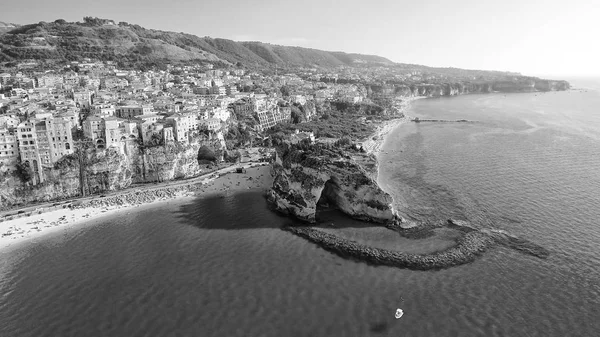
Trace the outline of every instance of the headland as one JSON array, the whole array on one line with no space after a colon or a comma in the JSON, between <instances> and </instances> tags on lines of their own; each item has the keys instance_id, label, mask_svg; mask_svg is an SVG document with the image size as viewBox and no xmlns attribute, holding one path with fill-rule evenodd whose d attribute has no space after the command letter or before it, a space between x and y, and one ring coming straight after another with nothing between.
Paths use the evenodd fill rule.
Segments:
<instances>
[{"instance_id":1,"label":"headland","mask_svg":"<svg viewBox=\"0 0 600 337\"><path fill-rule=\"evenodd\" d=\"M423 224L401 218L391 195L383 190L377 182L379 165L378 157L387 135L393 130L409 120L408 116L383 122L376 130L374 134L361 143L348 146L343 143L334 148L318 144L310 146L286 146L278 149L278 162L274 163L273 171L275 176L273 188L269 192L269 200L276 210L307 222L305 226L288 226L283 229L339 256L370 264L420 270L443 269L472 262L479 256L493 247L502 246L540 258L546 258L550 253L542 247L501 230L484 227L463 221L449 219L445 222ZM354 219L371 222L372 226L388 229L388 235L400 239L424 241L438 235L438 231L452 232L453 244L419 253L405 252L401 244L391 249L385 249L345 238L340 229L344 224L320 222L317 209L319 205L329 208L335 208ZM356 232L353 236L361 238L361 233Z\"/></svg>"}]
</instances>

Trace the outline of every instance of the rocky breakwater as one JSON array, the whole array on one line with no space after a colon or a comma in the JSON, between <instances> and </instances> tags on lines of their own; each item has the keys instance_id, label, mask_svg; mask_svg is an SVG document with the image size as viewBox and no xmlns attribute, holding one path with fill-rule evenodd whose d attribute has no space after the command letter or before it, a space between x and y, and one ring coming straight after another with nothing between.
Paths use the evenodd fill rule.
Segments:
<instances>
[{"instance_id":1,"label":"rocky breakwater","mask_svg":"<svg viewBox=\"0 0 600 337\"><path fill-rule=\"evenodd\" d=\"M268 200L278 211L288 214L306 222L316 223L315 217L318 203L328 204L335 207L352 217L361 220L382 223L388 223L396 221L396 214L393 208L393 200L391 196L380 188L373 177L347 153L341 149L323 144L298 144L294 145L286 144L278 149L277 160L273 167L275 177L273 185L268 194Z\"/></svg>"},{"instance_id":2,"label":"rocky breakwater","mask_svg":"<svg viewBox=\"0 0 600 337\"><path fill-rule=\"evenodd\" d=\"M272 188L268 192L268 201L279 211L305 221L306 225L286 225L283 229L315 244L339 256L371 264L419 270L433 270L446 268L471 262L486 251L496 246L501 246L540 258L546 258L550 253L542 247L501 230L484 228L465 221L451 220L444 222L420 224L405 221L399 217L393 207L392 197L381 189L376 183L376 160L374 156L333 146L321 144L312 145L303 143L294 145L285 144L278 149L276 162L272 168L275 176ZM317 223L316 214L318 204L327 204L336 208L356 219L374 222L389 229L389 235L412 240L426 240L441 233L454 237L454 242L451 246L428 253L420 254L378 248L344 238L312 224Z\"/></svg>"}]
</instances>

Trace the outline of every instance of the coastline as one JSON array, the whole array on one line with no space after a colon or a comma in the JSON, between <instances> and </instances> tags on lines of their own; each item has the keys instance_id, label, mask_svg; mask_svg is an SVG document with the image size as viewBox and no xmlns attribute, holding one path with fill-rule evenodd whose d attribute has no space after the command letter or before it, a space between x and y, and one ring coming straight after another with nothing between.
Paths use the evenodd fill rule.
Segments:
<instances>
[{"instance_id":1,"label":"coastline","mask_svg":"<svg viewBox=\"0 0 600 337\"><path fill-rule=\"evenodd\" d=\"M398 108L398 112L403 114L403 116L386 121L382 123L377 127L375 132L362 142L362 146L366 153L373 154L377 159L388 134L396 128L409 121L409 117L406 112L414 101L425 98L425 96L416 96L403 99Z\"/></svg>"},{"instance_id":2,"label":"coastline","mask_svg":"<svg viewBox=\"0 0 600 337\"><path fill-rule=\"evenodd\" d=\"M349 239L331 232L323 230L313 226L287 226L282 229L343 258L374 265L420 270L437 270L470 263L489 250L497 246L502 246L529 255L544 259L550 254L546 249L532 242L512 235L501 230L481 228L475 224L449 219L446 223L427 224L406 220L400 216L394 206L394 211L399 220L397 223L384 226L389 230L390 236L398 236L417 241L437 236L436 230L440 229L453 232L455 236L450 246L434 248L430 253L409 253L401 250L378 248ZM382 184L378 181L380 168L379 155L387 137L391 131L408 121L410 117L405 116L387 121L378 126L374 134L362 144L367 153L375 157L377 169L376 184L383 190ZM424 97L415 97L403 104L402 114L409 107L411 102Z\"/></svg>"},{"instance_id":3,"label":"coastline","mask_svg":"<svg viewBox=\"0 0 600 337\"><path fill-rule=\"evenodd\" d=\"M92 220L124 213L134 210L143 205L154 205L159 206L163 203L171 201L184 202L192 201L196 198L259 189L264 190L272 185L271 166L262 163L246 165L246 174L235 173L235 167L229 167L214 173L200 181L141 190L124 190L120 193L101 198L86 200L76 200L63 204L59 208L53 207L48 211L35 211L24 213L0 222L0 252L4 252L54 233L71 229L82 228Z\"/></svg>"}]
</instances>

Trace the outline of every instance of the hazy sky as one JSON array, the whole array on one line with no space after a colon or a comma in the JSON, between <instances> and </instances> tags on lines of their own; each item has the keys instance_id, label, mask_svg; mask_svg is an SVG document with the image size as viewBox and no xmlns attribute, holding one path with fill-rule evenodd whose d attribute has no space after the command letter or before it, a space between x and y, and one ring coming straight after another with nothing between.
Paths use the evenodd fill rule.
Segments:
<instances>
[{"instance_id":1,"label":"hazy sky","mask_svg":"<svg viewBox=\"0 0 600 337\"><path fill-rule=\"evenodd\" d=\"M137 24L149 28L190 33L195 35L228 38L236 40L255 40L277 44L292 45L328 50L381 55L397 62L476 69L503 70L515 71L530 75L600 75L600 0L456 0L452 1L404 0L263 0L259 1L205 0L51 0L19 0L1 8L0 20L20 24L54 20L60 18L70 21L82 21L83 16L94 16Z\"/></svg>"}]
</instances>

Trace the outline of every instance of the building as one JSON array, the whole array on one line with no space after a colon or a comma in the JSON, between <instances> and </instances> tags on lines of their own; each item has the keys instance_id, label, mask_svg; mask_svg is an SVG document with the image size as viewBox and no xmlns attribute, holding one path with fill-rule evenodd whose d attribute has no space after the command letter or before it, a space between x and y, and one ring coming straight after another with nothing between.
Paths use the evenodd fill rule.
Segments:
<instances>
[{"instance_id":1,"label":"building","mask_svg":"<svg viewBox=\"0 0 600 337\"><path fill-rule=\"evenodd\" d=\"M116 107L116 113L118 117L123 118L132 118L141 115L147 115L151 114L152 110L152 108L148 106L120 106Z\"/></svg>"},{"instance_id":2,"label":"building","mask_svg":"<svg viewBox=\"0 0 600 337\"><path fill-rule=\"evenodd\" d=\"M39 88L51 88L63 83L64 81L63 77L55 74L45 74L36 78L37 86Z\"/></svg>"},{"instance_id":3,"label":"building","mask_svg":"<svg viewBox=\"0 0 600 337\"><path fill-rule=\"evenodd\" d=\"M20 122L16 115L0 115L0 129L4 128L9 129L16 128Z\"/></svg>"},{"instance_id":4,"label":"building","mask_svg":"<svg viewBox=\"0 0 600 337\"><path fill-rule=\"evenodd\" d=\"M211 87L211 93L217 95L226 95L227 93L227 91L225 87L223 86L216 86L216 85Z\"/></svg>"},{"instance_id":5,"label":"building","mask_svg":"<svg viewBox=\"0 0 600 337\"><path fill-rule=\"evenodd\" d=\"M301 105L305 105L307 101L306 97L302 95L294 95L290 96L290 101L293 103L297 103Z\"/></svg>"},{"instance_id":6,"label":"building","mask_svg":"<svg viewBox=\"0 0 600 337\"><path fill-rule=\"evenodd\" d=\"M78 107L88 109L86 108L90 108L92 101L92 94L88 91L75 91L77 92L73 92L73 99Z\"/></svg>"},{"instance_id":7,"label":"building","mask_svg":"<svg viewBox=\"0 0 600 337\"><path fill-rule=\"evenodd\" d=\"M17 163L19 154L18 147L17 136L6 128L0 128L0 163L4 165L8 170L12 171Z\"/></svg>"},{"instance_id":8,"label":"building","mask_svg":"<svg viewBox=\"0 0 600 337\"><path fill-rule=\"evenodd\" d=\"M138 123L139 133L142 140L143 144L147 145L151 141L153 136L156 135L164 139L163 131L166 126L162 123L153 123L146 121L139 121ZM172 138L172 128L170 131L170 135Z\"/></svg>"},{"instance_id":9,"label":"building","mask_svg":"<svg viewBox=\"0 0 600 337\"><path fill-rule=\"evenodd\" d=\"M114 105L113 104L101 103L96 103L96 104L91 105L90 110L92 114L98 117L103 117L114 116L116 113L116 109Z\"/></svg>"},{"instance_id":10,"label":"building","mask_svg":"<svg viewBox=\"0 0 600 337\"><path fill-rule=\"evenodd\" d=\"M286 123L291 122L291 107L283 107L275 106L264 110L257 111L255 115L259 122L258 125L258 130L265 130L270 128L280 123Z\"/></svg>"},{"instance_id":11,"label":"building","mask_svg":"<svg viewBox=\"0 0 600 337\"><path fill-rule=\"evenodd\" d=\"M151 120L146 121L142 120L138 120L138 123L131 121L119 119L113 116L102 118L91 116L86 119L83 123L84 136L88 139L92 140L96 148L101 149L111 147L120 147L124 141L132 139L137 139L139 135L138 128L138 124L143 124L144 122L149 125L153 124L155 122Z\"/></svg>"},{"instance_id":12,"label":"building","mask_svg":"<svg viewBox=\"0 0 600 337\"><path fill-rule=\"evenodd\" d=\"M212 118L216 118L221 120L223 121L227 121L230 117L231 113L227 108L219 107L212 110Z\"/></svg>"},{"instance_id":13,"label":"building","mask_svg":"<svg viewBox=\"0 0 600 337\"><path fill-rule=\"evenodd\" d=\"M292 144L295 144L300 142L304 140L308 140L311 144L315 142L315 137L313 132L301 132L297 129L296 129L294 134L290 135L290 139L289 139Z\"/></svg>"},{"instance_id":14,"label":"building","mask_svg":"<svg viewBox=\"0 0 600 337\"><path fill-rule=\"evenodd\" d=\"M119 144L122 140L122 135L119 121L115 116L111 116L103 119L103 123L105 146L107 148Z\"/></svg>"},{"instance_id":15,"label":"building","mask_svg":"<svg viewBox=\"0 0 600 337\"><path fill-rule=\"evenodd\" d=\"M234 95L238 93L239 92L236 85L228 85L226 86L225 87L227 96L228 95Z\"/></svg>"},{"instance_id":16,"label":"building","mask_svg":"<svg viewBox=\"0 0 600 337\"><path fill-rule=\"evenodd\" d=\"M74 153L74 145L72 137L72 126L70 120L62 118L52 118L54 119L36 120L35 124L35 128L37 135L38 149L40 158L43 166L51 166L64 156Z\"/></svg>"},{"instance_id":17,"label":"building","mask_svg":"<svg viewBox=\"0 0 600 337\"><path fill-rule=\"evenodd\" d=\"M251 99L247 98L245 98L237 101L232 104L234 110L236 114L237 115L242 116L247 115L251 115L254 110L254 105Z\"/></svg>"},{"instance_id":18,"label":"building","mask_svg":"<svg viewBox=\"0 0 600 337\"><path fill-rule=\"evenodd\" d=\"M210 119L199 120L197 124L201 127L205 127L209 130L212 131L218 130L221 126L221 120L217 118L208 118Z\"/></svg>"},{"instance_id":19,"label":"building","mask_svg":"<svg viewBox=\"0 0 600 337\"><path fill-rule=\"evenodd\" d=\"M165 123L173 128L174 138L177 142L186 143L188 142L188 137L191 136L193 131L198 130L197 117L194 113L177 113L165 119Z\"/></svg>"},{"instance_id":20,"label":"building","mask_svg":"<svg viewBox=\"0 0 600 337\"><path fill-rule=\"evenodd\" d=\"M12 78L11 74L6 73L2 73L1 75L0 73L0 82L2 85L6 85L10 83Z\"/></svg>"},{"instance_id":21,"label":"building","mask_svg":"<svg viewBox=\"0 0 600 337\"><path fill-rule=\"evenodd\" d=\"M94 116L89 116L83 123L83 130L85 138L89 139L93 141L95 146L98 147L99 145L104 148L105 142L104 137L103 120L102 118ZM98 142L99 138L102 141Z\"/></svg>"},{"instance_id":22,"label":"building","mask_svg":"<svg viewBox=\"0 0 600 337\"><path fill-rule=\"evenodd\" d=\"M31 169L32 173L32 183L35 185L44 181L43 169L38 146L36 129L34 120L28 120L18 125L17 130L17 136L19 147L20 161Z\"/></svg>"}]
</instances>

